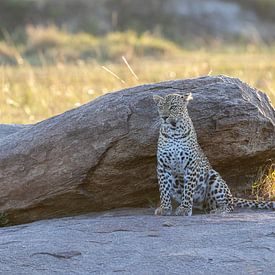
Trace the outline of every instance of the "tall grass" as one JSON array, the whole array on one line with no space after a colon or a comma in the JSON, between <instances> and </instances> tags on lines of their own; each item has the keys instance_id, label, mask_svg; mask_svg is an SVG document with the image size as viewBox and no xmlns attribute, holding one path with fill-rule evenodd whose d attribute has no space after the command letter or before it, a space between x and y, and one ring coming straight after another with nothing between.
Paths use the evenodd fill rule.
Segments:
<instances>
[{"instance_id":1,"label":"tall grass","mask_svg":"<svg viewBox=\"0 0 275 275\"><path fill-rule=\"evenodd\" d=\"M0 66L0 123L34 123L78 106L108 92L141 84L174 79L196 77L209 74L215 75L222 74L241 78L243 80L267 93L275 105L275 53L269 52L233 53L235 52L217 53L204 51L184 52L179 58L143 58L131 60L130 64L138 78L136 79L122 60L115 63L104 63L104 66L120 77L124 82L119 80L102 68L102 63L95 60L90 62L80 61L75 64L58 63L54 65L31 66L26 61L16 66L4 65Z\"/></svg>"},{"instance_id":2,"label":"tall grass","mask_svg":"<svg viewBox=\"0 0 275 275\"><path fill-rule=\"evenodd\" d=\"M258 174L256 179L252 185L252 195L256 197L257 200L264 200L262 199L270 200L274 200L275 198L275 163L270 162L263 167L259 169Z\"/></svg>"},{"instance_id":3,"label":"tall grass","mask_svg":"<svg viewBox=\"0 0 275 275\"><path fill-rule=\"evenodd\" d=\"M96 37L87 33L70 33L63 29L58 29L55 25L43 26L30 26L26 27L25 31L20 34L21 39L17 39L13 37L8 33L4 31L6 42L2 41L0 44L0 64L16 64L19 56L23 57L26 62L35 65L41 65L45 63L50 64L55 64L59 62L76 64L81 60L100 60L101 62L112 61L118 61L123 54L129 59L151 56L156 58L165 57L171 57L180 56L183 51L183 49L174 43L163 38L158 37L146 32L139 35L135 31L119 32L112 32L105 35Z\"/></svg>"},{"instance_id":4,"label":"tall grass","mask_svg":"<svg viewBox=\"0 0 275 275\"><path fill-rule=\"evenodd\" d=\"M20 35L21 39L16 39L4 31L5 41L0 42L0 123L33 123L80 105L95 98L107 92L145 83L162 81L171 79L195 77L210 74L223 74L238 77L252 85L268 93L272 101L275 102L275 48L270 48L250 46L218 47L218 49L187 51L174 43L146 32L140 35L132 31L123 33L117 32L109 33L104 36L98 37L85 33L70 33L53 25L46 26L28 26L25 31Z\"/></svg>"}]
</instances>

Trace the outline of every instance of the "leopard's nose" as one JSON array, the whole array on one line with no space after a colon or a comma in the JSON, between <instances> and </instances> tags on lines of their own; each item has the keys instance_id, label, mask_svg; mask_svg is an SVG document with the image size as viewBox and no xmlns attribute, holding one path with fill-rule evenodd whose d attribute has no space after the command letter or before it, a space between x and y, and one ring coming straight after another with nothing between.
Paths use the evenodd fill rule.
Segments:
<instances>
[{"instance_id":1,"label":"leopard's nose","mask_svg":"<svg viewBox=\"0 0 275 275\"><path fill-rule=\"evenodd\" d=\"M162 117L165 122L168 118L168 116L164 116Z\"/></svg>"}]
</instances>

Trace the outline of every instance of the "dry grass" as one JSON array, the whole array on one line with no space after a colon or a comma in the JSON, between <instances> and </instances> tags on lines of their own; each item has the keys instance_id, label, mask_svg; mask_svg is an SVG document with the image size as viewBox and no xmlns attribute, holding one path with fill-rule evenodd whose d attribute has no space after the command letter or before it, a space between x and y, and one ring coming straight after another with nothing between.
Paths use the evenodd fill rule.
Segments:
<instances>
[{"instance_id":1,"label":"dry grass","mask_svg":"<svg viewBox=\"0 0 275 275\"><path fill-rule=\"evenodd\" d=\"M81 60L91 61L96 60L103 62L107 60L113 62L119 60L123 54L130 60L133 58L148 57L148 56L157 58L181 56L183 49L173 42L146 32L140 35L133 31L119 32L111 32L103 36L96 36L86 33L70 33L64 29L60 29L53 25L45 26L33 26L29 25L20 35L21 39L15 39L9 33L4 31L5 41L0 42L0 64L16 64L20 55L27 62L34 65L55 64L59 62L69 64L67 63L75 64Z\"/></svg>"},{"instance_id":2,"label":"dry grass","mask_svg":"<svg viewBox=\"0 0 275 275\"><path fill-rule=\"evenodd\" d=\"M264 167L259 170L257 178L255 182L253 183L252 188L252 195L256 197L258 201L259 200L264 200L262 199L270 200L274 200L275 198L275 163L271 162Z\"/></svg>"},{"instance_id":3,"label":"dry grass","mask_svg":"<svg viewBox=\"0 0 275 275\"><path fill-rule=\"evenodd\" d=\"M8 216L7 218L7 214L0 212L0 227L3 227L8 225L9 221Z\"/></svg>"},{"instance_id":4,"label":"dry grass","mask_svg":"<svg viewBox=\"0 0 275 275\"><path fill-rule=\"evenodd\" d=\"M133 58L130 63L139 80L137 80L122 60L118 63L103 64L103 65L120 77L125 83L116 78L102 68L102 64L95 61L87 63L80 61L74 65L59 63L55 65L32 66L25 62L21 65L15 66L0 66L0 113L1 123L34 123L85 103L108 92L145 83L155 82L180 78L187 78L210 74L214 75L223 74L241 78L252 86L259 88L267 93L275 105L275 52L250 52L238 54L233 52L219 53L211 53L203 51L184 52L178 59L161 59Z\"/></svg>"}]
</instances>

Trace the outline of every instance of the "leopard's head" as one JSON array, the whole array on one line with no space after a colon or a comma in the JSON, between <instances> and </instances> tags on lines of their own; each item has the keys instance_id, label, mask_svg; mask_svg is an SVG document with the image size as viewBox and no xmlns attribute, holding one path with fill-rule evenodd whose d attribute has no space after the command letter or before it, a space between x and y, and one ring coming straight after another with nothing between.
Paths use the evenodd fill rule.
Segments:
<instances>
[{"instance_id":1,"label":"leopard's head","mask_svg":"<svg viewBox=\"0 0 275 275\"><path fill-rule=\"evenodd\" d=\"M186 95L170 94L163 97L156 95L152 96L154 100L157 105L159 114L161 121L161 127L160 132L165 136L170 137L172 136L176 138L180 138L185 137L190 134L190 133L193 128L192 122L188 113L187 107L188 103L192 98L192 94L190 93Z\"/></svg>"}]
</instances>

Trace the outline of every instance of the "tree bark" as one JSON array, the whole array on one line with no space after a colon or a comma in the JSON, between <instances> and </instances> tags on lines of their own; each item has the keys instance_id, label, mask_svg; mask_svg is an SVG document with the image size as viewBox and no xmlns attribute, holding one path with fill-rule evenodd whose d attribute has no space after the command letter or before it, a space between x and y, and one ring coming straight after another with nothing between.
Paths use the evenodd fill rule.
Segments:
<instances>
[{"instance_id":1,"label":"tree bark","mask_svg":"<svg viewBox=\"0 0 275 275\"><path fill-rule=\"evenodd\" d=\"M189 111L195 126L201 146L212 164L228 183L234 193L243 191L250 186L260 166L270 159L275 160L275 111L266 95L254 89L237 79L221 76L213 77L207 76L201 78L171 81L140 86L104 95L87 104L36 124L25 126L0 126L0 145L0 212L7 213L10 223L22 223L44 218L49 218L129 206L145 206L158 200L158 192L156 174L156 160L157 140L159 127L157 109L152 99L153 94L183 93L192 92L194 100L190 102ZM14 127L8 132L9 127Z\"/></svg>"}]
</instances>

